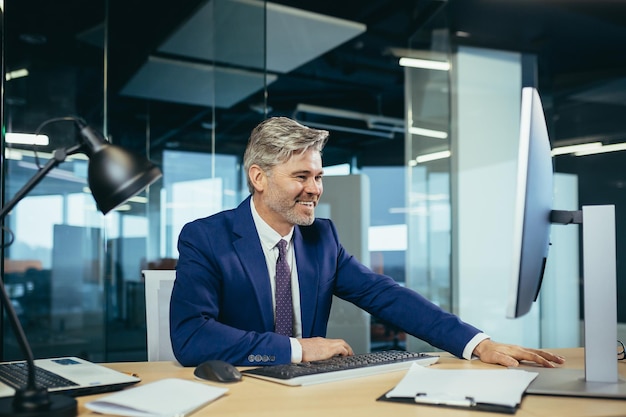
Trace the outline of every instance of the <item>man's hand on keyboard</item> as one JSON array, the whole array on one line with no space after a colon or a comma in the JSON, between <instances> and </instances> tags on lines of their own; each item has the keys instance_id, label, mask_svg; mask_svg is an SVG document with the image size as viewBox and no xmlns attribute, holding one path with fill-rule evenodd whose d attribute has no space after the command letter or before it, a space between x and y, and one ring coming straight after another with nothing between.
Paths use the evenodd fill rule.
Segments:
<instances>
[{"instance_id":1,"label":"man's hand on keyboard","mask_svg":"<svg viewBox=\"0 0 626 417\"><path fill-rule=\"evenodd\" d=\"M519 346L499 343L486 339L477 345L473 353L483 362L515 367L519 366L519 361L527 361L534 362L548 368L553 368L557 364L563 364L566 360L562 357L543 350L524 348Z\"/></svg>"},{"instance_id":2,"label":"man's hand on keyboard","mask_svg":"<svg viewBox=\"0 0 626 417\"><path fill-rule=\"evenodd\" d=\"M319 337L312 338L303 338L298 340L302 347L302 361L307 362L328 359L334 356L340 355L343 356L353 355L353 351L349 344L342 339L330 339Z\"/></svg>"}]
</instances>

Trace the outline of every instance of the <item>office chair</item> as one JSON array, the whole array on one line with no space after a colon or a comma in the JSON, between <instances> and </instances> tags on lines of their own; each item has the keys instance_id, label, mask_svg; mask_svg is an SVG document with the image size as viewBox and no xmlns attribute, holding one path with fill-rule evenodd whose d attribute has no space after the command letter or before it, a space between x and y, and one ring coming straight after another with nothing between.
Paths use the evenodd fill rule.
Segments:
<instances>
[{"instance_id":1,"label":"office chair","mask_svg":"<svg viewBox=\"0 0 626 417\"><path fill-rule=\"evenodd\" d=\"M176 270L142 270L142 274L144 278L145 284L146 315L147 347L148 361L176 361L171 344L169 328L169 312L170 298L176 273Z\"/></svg>"}]
</instances>

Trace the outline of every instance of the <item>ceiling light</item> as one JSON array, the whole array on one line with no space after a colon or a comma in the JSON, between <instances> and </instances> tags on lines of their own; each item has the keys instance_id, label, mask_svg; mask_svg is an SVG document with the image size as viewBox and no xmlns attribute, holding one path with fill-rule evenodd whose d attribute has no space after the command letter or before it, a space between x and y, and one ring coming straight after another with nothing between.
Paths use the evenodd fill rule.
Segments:
<instances>
[{"instance_id":1,"label":"ceiling light","mask_svg":"<svg viewBox=\"0 0 626 417\"><path fill-rule=\"evenodd\" d=\"M148 203L148 198L144 196L138 196L140 195L132 197L126 201L131 202L144 204Z\"/></svg>"},{"instance_id":2,"label":"ceiling light","mask_svg":"<svg viewBox=\"0 0 626 417\"><path fill-rule=\"evenodd\" d=\"M32 145L36 145L45 146L49 145L49 139L47 135L43 135L39 134L38 135L26 133L21 133L7 132L5 136L6 143L13 144Z\"/></svg>"},{"instance_id":3,"label":"ceiling light","mask_svg":"<svg viewBox=\"0 0 626 417\"><path fill-rule=\"evenodd\" d=\"M359 134L383 137L393 139L395 132L399 132L404 130L404 120L395 118L346 110L325 107L299 103L296 108L292 116L294 119L310 127L325 128L323 129L344 131ZM312 114L320 116L325 116L335 121L342 119L355 120L364 122L368 129L364 129L347 126L340 126L335 123L328 123L324 122L320 123L313 122L301 117L300 114Z\"/></svg>"},{"instance_id":4,"label":"ceiling light","mask_svg":"<svg viewBox=\"0 0 626 417\"><path fill-rule=\"evenodd\" d=\"M601 142L593 142L587 143L582 144L565 146L553 148L551 152L552 156L574 153L598 148L603 146Z\"/></svg>"},{"instance_id":5,"label":"ceiling light","mask_svg":"<svg viewBox=\"0 0 626 417\"><path fill-rule=\"evenodd\" d=\"M428 162L441 159L447 158L451 156L451 152L448 150L445 151L435 152L428 154L421 155L416 157L415 160L417 164Z\"/></svg>"},{"instance_id":6,"label":"ceiling light","mask_svg":"<svg viewBox=\"0 0 626 417\"><path fill-rule=\"evenodd\" d=\"M381 137L389 139L393 139L393 132L384 132L362 129L355 128L324 123L319 123L308 121L302 121L309 127L332 130L359 134L372 136Z\"/></svg>"},{"instance_id":7,"label":"ceiling light","mask_svg":"<svg viewBox=\"0 0 626 417\"><path fill-rule=\"evenodd\" d=\"M13 70L15 71L10 71L5 74L5 80L8 81L13 79L25 77L29 75L29 73L27 69L23 68L24 69Z\"/></svg>"},{"instance_id":8,"label":"ceiling light","mask_svg":"<svg viewBox=\"0 0 626 417\"><path fill-rule=\"evenodd\" d=\"M410 127L409 129L409 133L416 135L426 136L429 137L441 139L446 139L448 136L447 132L428 129L416 127Z\"/></svg>"},{"instance_id":9,"label":"ceiling light","mask_svg":"<svg viewBox=\"0 0 626 417\"><path fill-rule=\"evenodd\" d=\"M22 153L14 149L9 148L5 148L5 158L8 160L22 161L23 157Z\"/></svg>"},{"instance_id":10,"label":"ceiling light","mask_svg":"<svg viewBox=\"0 0 626 417\"><path fill-rule=\"evenodd\" d=\"M404 124L397 124L397 125L381 122L368 122L368 128L373 129L382 130L392 132L396 132L403 133L404 131Z\"/></svg>"},{"instance_id":11,"label":"ceiling light","mask_svg":"<svg viewBox=\"0 0 626 417\"><path fill-rule=\"evenodd\" d=\"M574 153L575 156L582 156L595 154L613 152L626 150L626 143L618 143L616 144L605 145L598 147L581 151Z\"/></svg>"},{"instance_id":12,"label":"ceiling light","mask_svg":"<svg viewBox=\"0 0 626 417\"><path fill-rule=\"evenodd\" d=\"M419 68L426 69L448 71L450 68L450 63L445 61L436 61L423 59L411 58L404 57L399 59L399 65L407 67Z\"/></svg>"},{"instance_id":13,"label":"ceiling light","mask_svg":"<svg viewBox=\"0 0 626 417\"><path fill-rule=\"evenodd\" d=\"M132 209L131 205L127 204L124 204L119 206L113 209L116 211L130 211Z\"/></svg>"}]
</instances>

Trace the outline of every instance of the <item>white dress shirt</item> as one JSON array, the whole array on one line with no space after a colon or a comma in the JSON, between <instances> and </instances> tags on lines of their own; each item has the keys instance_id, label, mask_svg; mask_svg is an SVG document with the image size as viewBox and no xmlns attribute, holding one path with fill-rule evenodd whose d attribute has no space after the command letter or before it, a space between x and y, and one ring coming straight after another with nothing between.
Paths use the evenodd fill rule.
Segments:
<instances>
[{"instance_id":1,"label":"white dress shirt","mask_svg":"<svg viewBox=\"0 0 626 417\"><path fill-rule=\"evenodd\" d=\"M274 312L276 307L275 300L275 286L276 264L278 256L278 250L277 243L282 239L287 240L287 258L291 273L291 279L292 297L294 312L294 337L290 337L291 347L291 357L292 363L300 363L302 360L302 346L296 339L302 337L302 328L300 302L299 284L295 259L295 255L292 242L293 230L293 226L287 235L282 236L273 229L263 220L255 209L254 200L250 199L252 215L261 243L265 257L270 279L273 306Z\"/></svg>"}]
</instances>

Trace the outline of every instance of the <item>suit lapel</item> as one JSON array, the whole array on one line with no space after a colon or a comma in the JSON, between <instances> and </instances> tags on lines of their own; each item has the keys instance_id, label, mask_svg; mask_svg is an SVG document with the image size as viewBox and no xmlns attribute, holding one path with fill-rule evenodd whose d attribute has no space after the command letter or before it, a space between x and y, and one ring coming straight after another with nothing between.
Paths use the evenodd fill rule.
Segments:
<instances>
[{"instance_id":1,"label":"suit lapel","mask_svg":"<svg viewBox=\"0 0 626 417\"><path fill-rule=\"evenodd\" d=\"M235 211L233 230L234 235L233 244L236 252L251 283L255 290L262 320L266 329L269 331L273 330L274 324L274 316L272 308L272 298L269 274L264 255L252 216L250 206L250 196L239 205Z\"/></svg>"}]
</instances>

